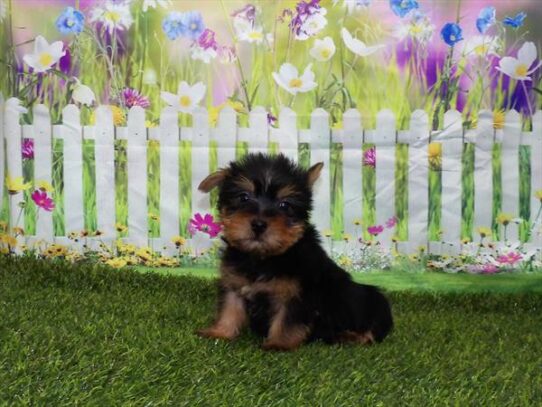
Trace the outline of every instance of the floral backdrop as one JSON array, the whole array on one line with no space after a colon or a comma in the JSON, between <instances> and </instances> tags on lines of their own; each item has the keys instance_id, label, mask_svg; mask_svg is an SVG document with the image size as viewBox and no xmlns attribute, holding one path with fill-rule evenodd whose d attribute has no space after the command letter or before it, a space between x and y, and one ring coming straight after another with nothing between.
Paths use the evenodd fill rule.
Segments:
<instances>
[{"instance_id":1,"label":"floral backdrop","mask_svg":"<svg viewBox=\"0 0 542 407\"><path fill-rule=\"evenodd\" d=\"M395 113L399 129L407 128L412 111L424 108L434 129L442 128L444 113L451 108L461 111L466 128L475 126L480 109L494 111L494 128L502 127L506 110L517 109L529 128L531 115L541 106L542 96L540 49L542 9L538 0L497 1L481 0L303 0L299 1L173 0L0 0L0 91L4 96L20 98L24 122L32 123L32 106L42 102L49 107L54 123L60 123L62 108L73 102L81 108L83 124L93 124L96 105L111 105L116 126L125 125L128 110L135 105L145 109L148 127L156 126L162 107L172 106L179 111L180 124L189 124L194 107L208 107L210 124L215 125L220 110L229 105L239 113L241 125L246 125L249 111L255 106L265 106L270 125L276 126L280 107L289 106L297 112L300 126L307 126L312 111L319 107L330 112L333 127L341 128L343 112L351 107L360 110L365 127L374 127L376 112L388 107ZM53 211L58 219L62 216L61 200L54 200L54 185L24 183L31 178L32 140L24 140L25 179L8 179L7 186L11 193L26 192L29 204L24 208L26 232L31 233L38 210ZM470 249L479 271L491 256L493 265L506 267L533 258L515 249L495 254L492 247L479 248L481 243L500 233L512 219L495 211L495 223L472 234L473 224L463 236L470 241L478 239L478 248ZM217 225L206 215L185 212L181 214L186 227L174 241L180 249L184 244L184 237L199 231L215 238ZM117 210L119 236L125 233L126 216L123 142L117 144L118 173ZM360 235L368 241L389 225L372 225L372 211L364 211ZM439 145L430 145L431 183L439 184ZM389 261L389 253L372 250L362 247L365 265L376 259L383 264ZM364 172L374 170L374 147L364 146ZM391 219L399 240L404 232L399 199L398 218ZM349 240L353 237L341 235L340 222L326 237ZM433 215L432 239L438 239L438 214ZM96 233L91 207L84 223ZM158 151L156 146L149 145L149 170ZM105 257L119 266L118 256L126 246ZM434 267L448 268L453 260L434 260ZM150 213L151 235L157 231L157 215ZM350 264L362 255L342 255L341 262ZM528 238L535 225L524 225L523 236ZM432 190L433 205L438 208L438 187ZM151 248L136 259L153 258ZM59 222L55 222L55 233L66 234ZM92 168L85 169L86 176L91 179ZM151 213L158 205L150 200ZM88 237L73 234L74 240ZM466 202L467 212L473 203Z\"/></svg>"}]
</instances>

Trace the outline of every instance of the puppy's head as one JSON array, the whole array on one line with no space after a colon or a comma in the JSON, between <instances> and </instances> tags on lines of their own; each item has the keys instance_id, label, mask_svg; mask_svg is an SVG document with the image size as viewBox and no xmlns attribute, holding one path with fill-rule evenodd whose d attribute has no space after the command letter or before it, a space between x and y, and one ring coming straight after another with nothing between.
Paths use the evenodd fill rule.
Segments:
<instances>
[{"instance_id":1,"label":"puppy's head","mask_svg":"<svg viewBox=\"0 0 542 407\"><path fill-rule=\"evenodd\" d=\"M224 238L232 246L244 252L251 253L264 257L278 255L284 252L302 237L312 208L312 186L319 176L324 164L319 163L306 170L298 166L294 162L282 155L272 157L261 153L248 155L237 162L231 163L229 167L211 174L198 186L201 191L208 192L215 187L219 188L218 208L223 225Z\"/></svg>"}]
</instances>

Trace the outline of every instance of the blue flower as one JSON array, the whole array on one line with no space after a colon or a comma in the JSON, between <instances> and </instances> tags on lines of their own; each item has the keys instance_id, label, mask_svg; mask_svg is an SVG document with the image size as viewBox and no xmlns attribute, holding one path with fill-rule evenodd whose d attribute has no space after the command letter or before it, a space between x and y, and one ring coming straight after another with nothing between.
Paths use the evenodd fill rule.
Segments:
<instances>
[{"instance_id":1,"label":"blue flower","mask_svg":"<svg viewBox=\"0 0 542 407\"><path fill-rule=\"evenodd\" d=\"M63 34L67 34L74 33L78 34L82 32L84 25L85 18L84 14L77 10L71 7L67 7L57 19L56 22L56 26L59 32Z\"/></svg>"},{"instance_id":2,"label":"blue flower","mask_svg":"<svg viewBox=\"0 0 542 407\"><path fill-rule=\"evenodd\" d=\"M510 26L514 28L518 28L522 26L525 18L526 18L527 14L524 12L520 12L514 17L506 17L503 21L504 24Z\"/></svg>"},{"instance_id":3,"label":"blue flower","mask_svg":"<svg viewBox=\"0 0 542 407\"><path fill-rule=\"evenodd\" d=\"M390 6L393 12L398 16L402 18L410 12L411 10L419 8L419 3L415 0L390 0Z\"/></svg>"},{"instance_id":4,"label":"blue flower","mask_svg":"<svg viewBox=\"0 0 542 407\"><path fill-rule=\"evenodd\" d=\"M448 23L444 25L441 31L441 38L445 41L448 46L453 46L459 41L463 40L461 27L455 23Z\"/></svg>"},{"instance_id":5,"label":"blue flower","mask_svg":"<svg viewBox=\"0 0 542 407\"><path fill-rule=\"evenodd\" d=\"M478 30L481 34L484 34L490 26L494 24L496 20L496 11L495 7L489 6L481 10L476 21L476 25Z\"/></svg>"},{"instance_id":6,"label":"blue flower","mask_svg":"<svg viewBox=\"0 0 542 407\"><path fill-rule=\"evenodd\" d=\"M205 30L205 26L203 22L203 19L200 13L196 11L183 12L182 21L185 28L184 35L185 36L193 40L197 40L203 32Z\"/></svg>"},{"instance_id":7,"label":"blue flower","mask_svg":"<svg viewBox=\"0 0 542 407\"><path fill-rule=\"evenodd\" d=\"M185 27L183 23L183 13L179 12L170 12L164 19L162 23L162 28L165 33L170 40L174 40L181 36L183 36L185 31Z\"/></svg>"}]
</instances>

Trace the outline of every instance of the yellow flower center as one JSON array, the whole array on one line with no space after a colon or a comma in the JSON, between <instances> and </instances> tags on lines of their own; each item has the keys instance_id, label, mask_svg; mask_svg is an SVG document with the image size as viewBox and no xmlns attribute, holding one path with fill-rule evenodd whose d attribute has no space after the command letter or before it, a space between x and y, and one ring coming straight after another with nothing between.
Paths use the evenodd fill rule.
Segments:
<instances>
[{"instance_id":1,"label":"yellow flower center","mask_svg":"<svg viewBox=\"0 0 542 407\"><path fill-rule=\"evenodd\" d=\"M53 59L52 55L46 52L43 53L39 55L39 63L43 66L49 66L53 64Z\"/></svg>"},{"instance_id":2,"label":"yellow flower center","mask_svg":"<svg viewBox=\"0 0 542 407\"><path fill-rule=\"evenodd\" d=\"M263 34L261 32L257 31L253 31L249 33L248 37L253 40L259 40L263 38Z\"/></svg>"},{"instance_id":3,"label":"yellow flower center","mask_svg":"<svg viewBox=\"0 0 542 407\"><path fill-rule=\"evenodd\" d=\"M302 86L302 82L299 78L295 78L289 81L289 87L294 88L300 88Z\"/></svg>"},{"instance_id":4,"label":"yellow flower center","mask_svg":"<svg viewBox=\"0 0 542 407\"><path fill-rule=\"evenodd\" d=\"M451 35L450 38L451 41L455 41L456 40L456 36L455 35Z\"/></svg>"},{"instance_id":5,"label":"yellow flower center","mask_svg":"<svg viewBox=\"0 0 542 407\"><path fill-rule=\"evenodd\" d=\"M480 44L474 48L474 52L478 55L480 55L482 56L487 54L489 50L489 46L486 44Z\"/></svg>"},{"instance_id":6,"label":"yellow flower center","mask_svg":"<svg viewBox=\"0 0 542 407\"><path fill-rule=\"evenodd\" d=\"M417 24L412 24L410 28L410 33L414 35L419 34L423 31L423 27L421 25Z\"/></svg>"},{"instance_id":7,"label":"yellow flower center","mask_svg":"<svg viewBox=\"0 0 542 407\"><path fill-rule=\"evenodd\" d=\"M326 58L326 59L330 56L331 52L331 50L326 48L321 50L321 54L322 58Z\"/></svg>"},{"instance_id":8,"label":"yellow flower center","mask_svg":"<svg viewBox=\"0 0 542 407\"><path fill-rule=\"evenodd\" d=\"M191 104L191 99L189 96L183 95L182 97L181 95L179 102L182 107L189 107Z\"/></svg>"},{"instance_id":9,"label":"yellow flower center","mask_svg":"<svg viewBox=\"0 0 542 407\"><path fill-rule=\"evenodd\" d=\"M524 77L527 75L528 69L527 65L525 64L521 64L517 66L515 71L516 75L520 77Z\"/></svg>"},{"instance_id":10,"label":"yellow flower center","mask_svg":"<svg viewBox=\"0 0 542 407\"><path fill-rule=\"evenodd\" d=\"M111 22L115 24L119 22L121 19L121 14L115 11L106 11L104 14L104 19Z\"/></svg>"}]
</instances>

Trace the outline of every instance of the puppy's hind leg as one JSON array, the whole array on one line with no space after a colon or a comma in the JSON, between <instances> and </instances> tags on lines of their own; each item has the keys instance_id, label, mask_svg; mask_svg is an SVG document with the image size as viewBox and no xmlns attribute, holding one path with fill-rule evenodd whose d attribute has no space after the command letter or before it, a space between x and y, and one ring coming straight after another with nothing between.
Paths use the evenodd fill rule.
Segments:
<instances>
[{"instance_id":1,"label":"puppy's hind leg","mask_svg":"<svg viewBox=\"0 0 542 407\"><path fill-rule=\"evenodd\" d=\"M281 304L277 308L275 315L273 316L267 338L264 341L262 348L265 350L289 351L298 348L307 339L310 330L308 326L301 323L295 323L291 321L288 321L288 309L285 304Z\"/></svg>"},{"instance_id":2,"label":"puppy's hind leg","mask_svg":"<svg viewBox=\"0 0 542 407\"><path fill-rule=\"evenodd\" d=\"M238 336L241 330L247 322L247 315L244 300L235 292L231 290L226 290L223 295L216 322L208 328L197 331L197 334L203 337L214 338L229 340L233 339Z\"/></svg>"}]
</instances>

